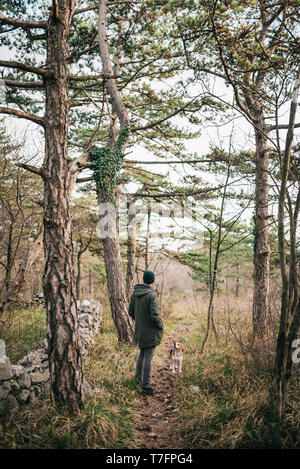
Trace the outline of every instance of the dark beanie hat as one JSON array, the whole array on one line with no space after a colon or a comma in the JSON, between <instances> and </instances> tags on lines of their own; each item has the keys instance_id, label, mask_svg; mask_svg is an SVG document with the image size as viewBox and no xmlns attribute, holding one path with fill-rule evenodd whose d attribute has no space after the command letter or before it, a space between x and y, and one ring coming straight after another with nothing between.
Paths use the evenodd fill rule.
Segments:
<instances>
[{"instance_id":1,"label":"dark beanie hat","mask_svg":"<svg viewBox=\"0 0 300 469\"><path fill-rule=\"evenodd\" d=\"M143 279L144 283L149 285L153 283L155 279L155 275L152 271L148 270L146 270L145 272L144 270Z\"/></svg>"}]
</instances>

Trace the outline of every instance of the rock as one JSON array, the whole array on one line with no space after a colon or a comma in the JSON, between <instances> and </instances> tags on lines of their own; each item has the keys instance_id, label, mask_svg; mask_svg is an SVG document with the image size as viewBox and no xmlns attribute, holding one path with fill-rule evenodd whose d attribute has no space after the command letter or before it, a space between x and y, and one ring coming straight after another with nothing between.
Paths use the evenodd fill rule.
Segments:
<instances>
[{"instance_id":1,"label":"rock","mask_svg":"<svg viewBox=\"0 0 300 469\"><path fill-rule=\"evenodd\" d=\"M24 371L24 367L21 365L12 365L12 372L13 376L17 378L22 375Z\"/></svg>"},{"instance_id":2,"label":"rock","mask_svg":"<svg viewBox=\"0 0 300 469\"><path fill-rule=\"evenodd\" d=\"M101 394L105 393L105 390L103 388L95 387L96 388L92 388L90 392L90 394Z\"/></svg>"},{"instance_id":3,"label":"rock","mask_svg":"<svg viewBox=\"0 0 300 469\"><path fill-rule=\"evenodd\" d=\"M198 386L190 386L191 391L197 393L201 392L200 391L200 387Z\"/></svg>"},{"instance_id":4,"label":"rock","mask_svg":"<svg viewBox=\"0 0 300 469\"><path fill-rule=\"evenodd\" d=\"M41 383L47 381L49 377L49 371L48 373L34 372L35 373L31 373L31 382L34 384Z\"/></svg>"},{"instance_id":5,"label":"rock","mask_svg":"<svg viewBox=\"0 0 300 469\"><path fill-rule=\"evenodd\" d=\"M48 349L48 342L47 338L45 338L42 343L41 346L43 349Z\"/></svg>"},{"instance_id":6,"label":"rock","mask_svg":"<svg viewBox=\"0 0 300 469\"><path fill-rule=\"evenodd\" d=\"M30 375L31 374L24 372L21 376L17 378L17 381L20 387L23 388L27 388L29 389L31 385L31 380Z\"/></svg>"},{"instance_id":7,"label":"rock","mask_svg":"<svg viewBox=\"0 0 300 469\"><path fill-rule=\"evenodd\" d=\"M26 373L31 374L35 372L39 372L41 368L42 365L41 364L37 364L35 365L31 365L33 366L26 367Z\"/></svg>"},{"instance_id":8,"label":"rock","mask_svg":"<svg viewBox=\"0 0 300 469\"><path fill-rule=\"evenodd\" d=\"M20 388L20 387L16 379L17 378L13 378L9 380L10 385L14 395L16 395Z\"/></svg>"},{"instance_id":9,"label":"rock","mask_svg":"<svg viewBox=\"0 0 300 469\"><path fill-rule=\"evenodd\" d=\"M0 360L5 357L6 351L5 344L4 340L0 339Z\"/></svg>"},{"instance_id":10,"label":"rock","mask_svg":"<svg viewBox=\"0 0 300 469\"><path fill-rule=\"evenodd\" d=\"M89 326L93 324L93 316L92 318L91 314L87 313L84 313L80 315L79 320L80 322L85 323Z\"/></svg>"},{"instance_id":11,"label":"rock","mask_svg":"<svg viewBox=\"0 0 300 469\"><path fill-rule=\"evenodd\" d=\"M88 300L84 300L81 302L81 306L84 308L85 307L89 307L90 305L90 301Z\"/></svg>"},{"instance_id":12,"label":"rock","mask_svg":"<svg viewBox=\"0 0 300 469\"><path fill-rule=\"evenodd\" d=\"M0 386L0 400L6 398L11 390L11 385L8 381L4 381Z\"/></svg>"},{"instance_id":13,"label":"rock","mask_svg":"<svg viewBox=\"0 0 300 469\"><path fill-rule=\"evenodd\" d=\"M45 353L45 351L42 347L41 349L38 349L37 351L39 355L39 363L42 362L46 361L47 360L48 362L48 353Z\"/></svg>"},{"instance_id":14,"label":"rock","mask_svg":"<svg viewBox=\"0 0 300 469\"><path fill-rule=\"evenodd\" d=\"M28 399L30 395L30 393L29 389L23 389L19 395L19 398L20 402L25 403Z\"/></svg>"},{"instance_id":15,"label":"rock","mask_svg":"<svg viewBox=\"0 0 300 469\"><path fill-rule=\"evenodd\" d=\"M157 412L156 412L152 414L152 417L160 417L164 414Z\"/></svg>"},{"instance_id":16,"label":"rock","mask_svg":"<svg viewBox=\"0 0 300 469\"><path fill-rule=\"evenodd\" d=\"M12 376L12 370L11 363L8 357L5 356L1 358L0 363L0 381L10 379Z\"/></svg>"},{"instance_id":17,"label":"rock","mask_svg":"<svg viewBox=\"0 0 300 469\"><path fill-rule=\"evenodd\" d=\"M39 353L37 352L39 351L32 351L28 353L23 359L19 360L18 364L23 365L21 366L39 365L41 362L41 358Z\"/></svg>"},{"instance_id":18,"label":"rock","mask_svg":"<svg viewBox=\"0 0 300 469\"><path fill-rule=\"evenodd\" d=\"M17 409L19 407L18 403L16 399L13 395L9 395L6 399L0 400L0 415L4 415L12 411Z\"/></svg>"}]
</instances>

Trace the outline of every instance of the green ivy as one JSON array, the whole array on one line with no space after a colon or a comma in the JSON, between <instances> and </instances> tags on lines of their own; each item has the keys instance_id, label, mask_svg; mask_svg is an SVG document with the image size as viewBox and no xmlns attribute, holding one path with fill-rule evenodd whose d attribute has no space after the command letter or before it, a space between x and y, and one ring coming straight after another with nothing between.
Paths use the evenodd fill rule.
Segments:
<instances>
[{"instance_id":1,"label":"green ivy","mask_svg":"<svg viewBox=\"0 0 300 469\"><path fill-rule=\"evenodd\" d=\"M95 146L91 151L93 177L105 200L103 201L115 203L115 194L116 180L119 172L122 166L122 162L124 155L122 149L128 137L128 130L124 129L120 134L116 145L112 148L107 146L99 148Z\"/></svg>"}]
</instances>

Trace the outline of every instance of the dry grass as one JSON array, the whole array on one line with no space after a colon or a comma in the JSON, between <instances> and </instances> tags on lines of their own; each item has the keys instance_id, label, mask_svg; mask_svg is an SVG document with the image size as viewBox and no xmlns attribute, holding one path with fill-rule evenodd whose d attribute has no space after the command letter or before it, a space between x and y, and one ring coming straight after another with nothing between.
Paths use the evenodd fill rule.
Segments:
<instances>
[{"instance_id":1,"label":"dry grass","mask_svg":"<svg viewBox=\"0 0 300 469\"><path fill-rule=\"evenodd\" d=\"M4 323L1 324L0 333L0 338L5 340L6 344L6 351L12 363L16 363L20 359L27 353L32 350L40 347L42 341L46 335L46 314L44 309L40 307L33 307L29 309L24 308L12 311L4 312L3 319Z\"/></svg>"},{"instance_id":2,"label":"dry grass","mask_svg":"<svg viewBox=\"0 0 300 469\"><path fill-rule=\"evenodd\" d=\"M274 353L273 333L265 346L253 346L251 339L251 312L245 296L242 300L224 296L217 298L215 309L216 338L212 331L203 353L200 352L206 323L206 300L203 296L191 300L188 308L189 316L193 318L189 334L186 338L184 373L178 387L178 399L180 410L181 432L190 442L190 448L230 449L247 448L300 448L299 426L300 422L300 408L299 393L295 393L300 378L294 373L290 388L289 398L285 416L280 424L272 422L268 416L268 399ZM182 314L183 305L180 309L180 314Z\"/></svg>"},{"instance_id":3,"label":"dry grass","mask_svg":"<svg viewBox=\"0 0 300 469\"><path fill-rule=\"evenodd\" d=\"M267 409L276 328L271 329L270 339L264 347L254 347L251 341L251 297L245 293L241 298L235 298L232 294L217 296L215 304L215 322L218 342L212 330L203 353L200 352L206 326L207 295L203 293L194 295L181 293L171 300L168 296L162 310L164 314L165 334L169 335L173 330L180 331L185 350L183 376L178 382L176 399L179 410L180 431L188 443L188 448L231 448L300 448L300 407L299 396L300 370L296 368L291 382L286 411L282 422L277 424L269 420ZM103 449L134 448L135 433L134 420L139 404L134 379L134 372L137 349L129 346L118 344L114 326L110 316L107 299L103 298L104 320L101 330L84 363L84 375L94 392L87 399L85 408L76 414L55 406L46 393L33 403L0 424L0 448L54 448ZM159 359L164 350L158 347L155 360Z\"/></svg>"},{"instance_id":4,"label":"dry grass","mask_svg":"<svg viewBox=\"0 0 300 469\"><path fill-rule=\"evenodd\" d=\"M7 419L0 420L0 448L26 448L57 449L66 448L83 449L130 448L134 439L134 427L133 420L137 403L134 376L134 369L136 352L135 348L118 344L113 324L107 309L104 309L104 322L90 353L84 364L84 374L85 378L92 388L92 392L87 399L84 409L74 414L66 409L57 407L50 401L48 393L42 395L33 403L27 406Z\"/></svg>"}]
</instances>

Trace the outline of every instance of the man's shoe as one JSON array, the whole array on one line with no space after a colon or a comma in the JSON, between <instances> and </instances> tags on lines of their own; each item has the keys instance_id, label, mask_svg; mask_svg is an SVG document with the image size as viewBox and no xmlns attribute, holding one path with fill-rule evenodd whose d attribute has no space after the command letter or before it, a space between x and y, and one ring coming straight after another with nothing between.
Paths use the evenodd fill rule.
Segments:
<instances>
[{"instance_id":1,"label":"man's shoe","mask_svg":"<svg viewBox=\"0 0 300 469\"><path fill-rule=\"evenodd\" d=\"M149 396L155 394L156 392L153 388L149 387L151 388L143 388L142 393L142 395L147 396Z\"/></svg>"}]
</instances>

